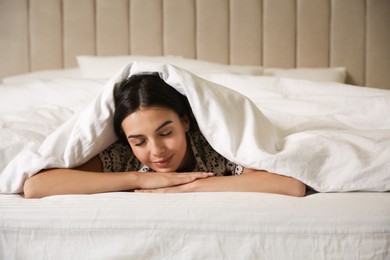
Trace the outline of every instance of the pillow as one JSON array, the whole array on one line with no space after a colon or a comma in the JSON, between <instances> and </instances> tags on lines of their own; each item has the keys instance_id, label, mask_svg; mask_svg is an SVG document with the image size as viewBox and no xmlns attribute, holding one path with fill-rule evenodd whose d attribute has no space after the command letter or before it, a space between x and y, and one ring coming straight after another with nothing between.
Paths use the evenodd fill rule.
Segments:
<instances>
[{"instance_id":1,"label":"pillow","mask_svg":"<svg viewBox=\"0 0 390 260\"><path fill-rule=\"evenodd\" d=\"M95 78L104 79L108 79L112 77L115 73L121 69L130 62L138 60L141 61L160 62L164 62L169 63L175 60L183 58L179 56L141 56L126 55L122 56L77 56L77 62L80 68L82 78L88 78L97 79Z\"/></svg>"},{"instance_id":2,"label":"pillow","mask_svg":"<svg viewBox=\"0 0 390 260\"><path fill-rule=\"evenodd\" d=\"M174 61L174 62L170 63L175 66L180 67L193 73L199 75L204 75L210 73L229 73L235 74L258 75L262 75L264 69L260 66L242 65L230 65L212 62L200 60L188 59L184 59Z\"/></svg>"},{"instance_id":3,"label":"pillow","mask_svg":"<svg viewBox=\"0 0 390 260\"><path fill-rule=\"evenodd\" d=\"M33 80L49 80L63 78L77 79L82 77L81 76L80 69L78 68L66 68L66 69L44 70L37 71L21 74L5 77L1 80L5 84L15 84L27 82Z\"/></svg>"},{"instance_id":4,"label":"pillow","mask_svg":"<svg viewBox=\"0 0 390 260\"><path fill-rule=\"evenodd\" d=\"M342 83L346 83L346 68L342 67L336 67L332 68L294 68L290 69L270 68L263 68L263 75L270 76L290 78L297 79L301 79L317 81L326 81Z\"/></svg>"},{"instance_id":5,"label":"pillow","mask_svg":"<svg viewBox=\"0 0 390 260\"><path fill-rule=\"evenodd\" d=\"M128 55L126 56L78 56L77 59L80 69L82 77L87 78L103 78L108 79L128 63L134 61L139 61L156 62L170 64L184 69L196 74L214 73L219 72L256 75L262 75L262 67L258 66L252 66L230 65L198 60L184 58L180 56L144 56Z\"/></svg>"}]
</instances>

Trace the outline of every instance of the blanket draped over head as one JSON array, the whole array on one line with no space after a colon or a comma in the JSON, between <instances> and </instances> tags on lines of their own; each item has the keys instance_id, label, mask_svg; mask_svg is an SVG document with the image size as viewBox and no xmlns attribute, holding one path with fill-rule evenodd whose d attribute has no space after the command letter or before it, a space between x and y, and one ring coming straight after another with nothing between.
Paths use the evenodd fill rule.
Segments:
<instances>
[{"instance_id":1,"label":"blanket draped over head","mask_svg":"<svg viewBox=\"0 0 390 260\"><path fill-rule=\"evenodd\" d=\"M188 98L201 132L215 150L228 159L247 168L259 169L296 178L319 192L348 191L383 191L390 190L390 138L389 95L383 95L382 101L384 105L373 104L372 109L378 106L383 117L379 126L371 126L366 121L365 110L357 104L350 104L355 116L351 119L345 114L329 115L335 119L333 123L317 123L310 127L310 120L305 121L306 128L288 127L288 121L293 120L289 113L291 103L278 104L280 110L285 112L281 118L287 126L282 129L271 117L273 113L264 114L260 111L261 107L250 98L231 89L204 79L171 65L142 62L135 62L129 64L108 81L99 96L84 110L50 134L41 144L23 150L8 164L0 175L0 193L17 193L22 191L24 180L43 169L65 167L74 167L84 163L103 150L117 139L113 129L113 120L114 108L113 93L117 83L134 74L156 72L170 85ZM272 86L283 92L288 86L282 84ZM254 96L257 89L253 89Z\"/></svg>"}]
</instances>

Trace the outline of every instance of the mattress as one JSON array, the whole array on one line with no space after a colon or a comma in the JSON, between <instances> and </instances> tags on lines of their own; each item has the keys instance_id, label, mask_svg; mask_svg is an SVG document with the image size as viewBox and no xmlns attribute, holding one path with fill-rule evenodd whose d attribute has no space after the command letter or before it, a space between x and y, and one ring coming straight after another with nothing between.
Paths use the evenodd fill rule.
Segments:
<instances>
[{"instance_id":1,"label":"mattress","mask_svg":"<svg viewBox=\"0 0 390 260\"><path fill-rule=\"evenodd\" d=\"M315 193L302 198L260 193L229 193L144 194L124 192L88 195L66 195L27 200L19 195L0 195L0 259L198 259L388 259L390 255L390 193Z\"/></svg>"}]
</instances>

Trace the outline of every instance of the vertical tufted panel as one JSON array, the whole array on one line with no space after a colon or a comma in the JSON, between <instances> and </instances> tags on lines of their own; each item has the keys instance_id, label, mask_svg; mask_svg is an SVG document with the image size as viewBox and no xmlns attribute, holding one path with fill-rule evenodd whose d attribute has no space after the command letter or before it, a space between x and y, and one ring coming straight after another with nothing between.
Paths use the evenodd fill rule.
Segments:
<instances>
[{"instance_id":1,"label":"vertical tufted panel","mask_svg":"<svg viewBox=\"0 0 390 260\"><path fill-rule=\"evenodd\" d=\"M353 84L384 88L390 88L390 0L16 0L0 0L0 77L36 70L53 69L76 66L75 56L80 55L175 55L223 63L250 65L259 65L284 68L342 66L347 68L348 75L347 82Z\"/></svg>"},{"instance_id":2,"label":"vertical tufted panel","mask_svg":"<svg viewBox=\"0 0 390 260\"><path fill-rule=\"evenodd\" d=\"M10 75L29 72L29 68L28 21L28 1L26 0L13 1L5 0L0 0L0 74L0 78L6 75Z\"/></svg>"},{"instance_id":3,"label":"vertical tufted panel","mask_svg":"<svg viewBox=\"0 0 390 260\"><path fill-rule=\"evenodd\" d=\"M102 0L96 0L96 39L97 55L124 55L129 53L129 4L128 0L116 0L112 1Z\"/></svg>"},{"instance_id":4,"label":"vertical tufted panel","mask_svg":"<svg viewBox=\"0 0 390 260\"><path fill-rule=\"evenodd\" d=\"M163 55L163 34L162 30L163 26L162 23L163 19L162 6L162 0L130 0L130 54L147 55Z\"/></svg>"},{"instance_id":5,"label":"vertical tufted panel","mask_svg":"<svg viewBox=\"0 0 390 260\"><path fill-rule=\"evenodd\" d=\"M164 55L177 55L194 59L196 56L196 50L195 13L195 0L167 0L163 2L163 34L164 32L163 41Z\"/></svg>"},{"instance_id":6,"label":"vertical tufted panel","mask_svg":"<svg viewBox=\"0 0 390 260\"><path fill-rule=\"evenodd\" d=\"M30 26L30 62L32 70L54 69L63 68L63 54L62 21L62 8L61 0L30 0L29 12Z\"/></svg>"},{"instance_id":7,"label":"vertical tufted panel","mask_svg":"<svg viewBox=\"0 0 390 260\"><path fill-rule=\"evenodd\" d=\"M365 79L364 75L365 63L365 0L331 0L332 7L331 34L331 43L330 66L346 66L348 69L348 82L353 84L364 85Z\"/></svg>"},{"instance_id":8,"label":"vertical tufted panel","mask_svg":"<svg viewBox=\"0 0 390 260\"><path fill-rule=\"evenodd\" d=\"M197 0L196 15L197 22L196 26L197 40L196 38L197 52L197 58L200 59L223 63L229 63L229 1L223 0Z\"/></svg>"},{"instance_id":9,"label":"vertical tufted panel","mask_svg":"<svg viewBox=\"0 0 390 260\"><path fill-rule=\"evenodd\" d=\"M390 88L390 0L371 0L367 2L367 46L366 69L366 85L374 87Z\"/></svg>"},{"instance_id":10,"label":"vertical tufted panel","mask_svg":"<svg viewBox=\"0 0 390 260\"><path fill-rule=\"evenodd\" d=\"M264 44L263 65L269 67L273 67L290 68L295 67L296 61L295 62L296 44L296 0L264 0L264 25L263 38Z\"/></svg>"},{"instance_id":11,"label":"vertical tufted panel","mask_svg":"<svg viewBox=\"0 0 390 260\"><path fill-rule=\"evenodd\" d=\"M230 29L230 64L260 65L262 58L262 0L230 0L230 19L229 23Z\"/></svg>"},{"instance_id":12,"label":"vertical tufted panel","mask_svg":"<svg viewBox=\"0 0 390 260\"><path fill-rule=\"evenodd\" d=\"M329 67L329 53L330 31L329 25L330 23L330 9L329 0L297 0L297 50L296 57L297 61L296 63L297 67Z\"/></svg>"},{"instance_id":13,"label":"vertical tufted panel","mask_svg":"<svg viewBox=\"0 0 390 260\"><path fill-rule=\"evenodd\" d=\"M77 65L76 60L77 55L96 55L95 38L95 0L63 0L63 42L64 46L63 51L64 67L74 67Z\"/></svg>"}]
</instances>

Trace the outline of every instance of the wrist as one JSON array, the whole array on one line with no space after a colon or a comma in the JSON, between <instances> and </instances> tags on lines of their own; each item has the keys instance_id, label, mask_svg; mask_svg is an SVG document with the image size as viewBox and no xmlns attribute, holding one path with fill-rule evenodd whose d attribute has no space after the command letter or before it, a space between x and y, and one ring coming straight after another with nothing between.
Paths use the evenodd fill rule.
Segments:
<instances>
[{"instance_id":1,"label":"wrist","mask_svg":"<svg viewBox=\"0 0 390 260\"><path fill-rule=\"evenodd\" d=\"M141 175L136 172L125 172L125 179L123 182L123 184L126 190L131 190L138 189L142 187L142 180ZM118 173L113 173L116 174Z\"/></svg>"},{"instance_id":2,"label":"wrist","mask_svg":"<svg viewBox=\"0 0 390 260\"><path fill-rule=\"evenodd\" d=\"M211 178L215 178L213 177L207 177L209 178L202 179L198 179L192 182L187 184L188 186L187 192L201 192L208 191L207 189L207 185L210 181Z\"/></svg>"}]
</instances>

